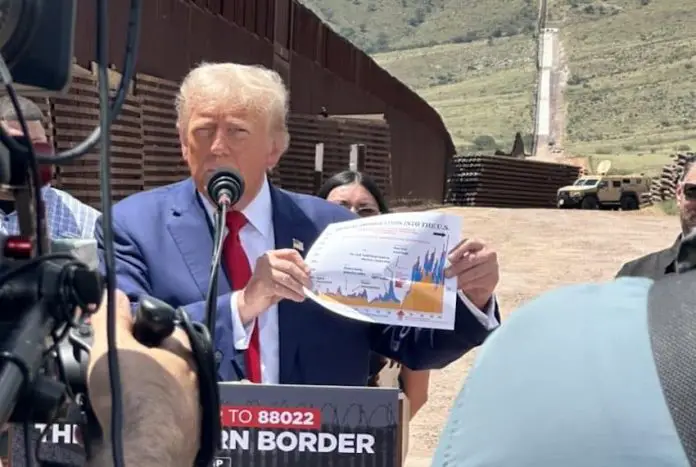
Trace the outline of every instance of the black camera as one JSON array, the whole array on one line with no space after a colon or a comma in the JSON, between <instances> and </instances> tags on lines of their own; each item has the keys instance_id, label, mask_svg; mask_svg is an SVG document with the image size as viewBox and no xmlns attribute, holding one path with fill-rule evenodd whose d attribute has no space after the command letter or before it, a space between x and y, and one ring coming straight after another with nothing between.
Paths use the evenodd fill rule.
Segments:
<instances>
[{"instance_id":1,"label":"black camera","mask_svg":"<svg viewBox=\"0 0 696 467\"><path fill-rule=\"evenodd\" d=\"M62 92L69 87L71 80L77 0L0 0L0 51L10 71L18 93L26 95L51 92Z\"/></svg>"},{"instance_id":2,"label":"black camera","mask_svg":"<svg viewBox=\"0 0 696 467\"><path fill-rule=\"evenodd\" d=\"M29 423L53 418L77 385L84 392L86 355L90 349L88 323L77 318L75 310L91 310L100 301L104 282L107 286L106 301L109 383L112 397L110 439L113 466L124 466L122 393L114 330L116 325L115 290L116 283L111 202L110 127L121 109L135 72L142 0L131 0L121 83L114 96L110 97L108 70L108 0L96 0L96 56L100 104L98 125L85 140L71 149L55 154L41 154L28 138L11 138L0 123L0 192L12 194L19 222L19 235L9 236L0 231L0 427L10 420L22 424L27 463L31 463ZM77 0L0 0L0 86L12 102L24 135L28 135L28 127L21 111L18 94L50 94L67 90L71 81ZM56 251L55 242L49 241L41 189L40 164L61 165L86 154L99 143L105 278L71 251ZM199 399L202 415L199 450L195 465L207 466L212 462L220 437L219 399L215 358L210 334L203 324L191 322L185 312L174 310L166 304L141 299L134 325L134 337L144 344L159 342L178 325L188 335L198 370ZM93 422L87 401L84 416Z\"/></svg>"}]
</instances>

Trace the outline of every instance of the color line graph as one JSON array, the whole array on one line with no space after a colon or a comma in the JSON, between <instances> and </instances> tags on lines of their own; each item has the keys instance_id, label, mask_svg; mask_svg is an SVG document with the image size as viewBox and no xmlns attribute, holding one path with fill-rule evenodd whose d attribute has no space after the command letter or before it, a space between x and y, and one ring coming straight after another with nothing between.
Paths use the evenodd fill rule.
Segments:
<instances>
[{"instance_id":1,"label":"color line graph","mask_svg":"<svg viewBox=\"0 0 696 467\"><path fill-rule=\"evenodd\" d=\"M415 261L408 268L400 267L398 263L387 269L384 277L372 277L364 283L350 289L347 285L339 286L332 290L316 293L322 299L354 307L366 307L421 313L442 313L445 288L445 282L444 271L446 266L447 240L445 239L441 248L433 248L416 257ZM375 287L375 282L382 282L380 290ZM399 269L404 272L398 274Z\"/></svg>"}]
</instances>

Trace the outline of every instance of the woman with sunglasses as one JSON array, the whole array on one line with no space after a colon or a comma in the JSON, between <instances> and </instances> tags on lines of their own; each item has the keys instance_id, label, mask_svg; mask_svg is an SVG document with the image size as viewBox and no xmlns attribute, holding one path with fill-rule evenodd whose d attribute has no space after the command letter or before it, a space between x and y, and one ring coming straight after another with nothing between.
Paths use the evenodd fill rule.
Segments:
<instances>
[{"instance_id":1,"label":"woman with sunglasses","mask_svg":"<svg viewBox=\"0 0 696 467\"><path fill-rule=\"evenodd\" d=\"M343 171L328 179L318 191L317 196L334 203L339 204L354 212L361 217L367 217L389 213L386 201L373 179L359 172L351 171ZM412 418L428 399L429 371L414 371L382 356L373 353L370 364L370 376L366 385L373 387L399 387L409 399Z\"/></svg>"}]
</instances>

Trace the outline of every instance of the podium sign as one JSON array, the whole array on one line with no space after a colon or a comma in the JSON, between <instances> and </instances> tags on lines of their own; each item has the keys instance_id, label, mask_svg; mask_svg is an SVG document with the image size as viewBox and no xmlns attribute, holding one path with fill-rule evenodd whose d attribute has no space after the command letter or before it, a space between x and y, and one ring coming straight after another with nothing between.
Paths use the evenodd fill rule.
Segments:
<instances>
[{"instance_id":1,"label":"podium sign","mask_svg":"<svg viewBox=\"0 0 696 467\"><path fill-rule=\"evenodd\" d=\"M53 462L65 467L83 467L86 463L86 457L80 430L81 417L78 405L72 405L66 416L57 422L47 427L45 424L29 424L29 431L32 451L30 455L33 460L33 464L27 464L24 446L24 431L22 425L12 425L4 436L9 441L8 458L3 461L3 467L27 467L31 465L38 465L35 455L37 443L41 444L38 450L40 461Z\"/></svg>"},{"instance_id":2,"label":"podium sign","mask_svg":"<svg viewBox=\"0 0 696 467\"><path fill-rule=\"evenodd\" d=\"M400 420L398 390L377 388L242 384L224 383L220 385L222 430L218 456L212 467L240 467L251 466L276 467L396 467L401 457L400 445L397 440ZM80 418L76 405L72 414L48 428L40 442L39 455L41 460L73 467L82 467L87 463L78 422ZM8 458L3 460L3 467L27 467L22 426L15 425L9 429ZM32 453L34 459L34 449L45 425L35 424L30 426Z\"/></svg>"},{"instance_id":3,"label":"podium sign","mask_svg":"<svg viewBox=\"0 0 696 467\"><path fill-rule=\"evenodd\" d=\"M397 441L399 421L399 391L395 389L347 387L271 385L224 383L220 385L222 433L219 453L214 467L249 466L280 467L395 467L400 457L399 445Z\"/></svg>"}]
</instances>

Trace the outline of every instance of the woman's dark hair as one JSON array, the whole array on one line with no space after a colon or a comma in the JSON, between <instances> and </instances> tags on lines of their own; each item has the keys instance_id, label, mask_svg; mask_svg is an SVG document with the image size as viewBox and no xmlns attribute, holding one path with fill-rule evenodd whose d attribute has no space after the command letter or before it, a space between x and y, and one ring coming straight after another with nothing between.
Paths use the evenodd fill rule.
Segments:
<instances>
[{"instance_id":1,"label":"woman's dark hair","mask_svg":"<svg viewBox=\"0 0 696 467\"><path fill-rule=\"evenodd\" d=\"M389 212L389 208L385 199L381 191L374 180L369 176L356 171L344 171L334 175L325 182L318 191L316 196L327 199L330 193L336 188L347 185L357 183L364 187L374 198L378 206L380 213L384 214Z\"/></svg>"}]
</instances>

